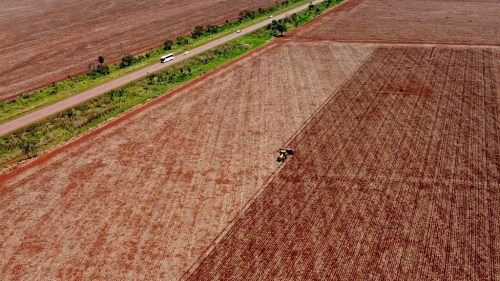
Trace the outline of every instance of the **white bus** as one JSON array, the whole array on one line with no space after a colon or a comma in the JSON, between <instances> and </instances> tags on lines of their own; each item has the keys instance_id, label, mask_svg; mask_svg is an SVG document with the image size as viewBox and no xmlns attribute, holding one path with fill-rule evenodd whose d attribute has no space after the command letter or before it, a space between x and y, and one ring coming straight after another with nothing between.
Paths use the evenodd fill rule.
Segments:
<instances>
[{"instance_id":1,"label":"white bus","mask_svg":"<svg viewBox=\"0 0 500 281\"><path fill-rule=\"evenodd\" d=\"M165 55L160 58L160 62L162 63L170 61L174 59L174 54L172 53Z\"/></svg>"}]
</instances>

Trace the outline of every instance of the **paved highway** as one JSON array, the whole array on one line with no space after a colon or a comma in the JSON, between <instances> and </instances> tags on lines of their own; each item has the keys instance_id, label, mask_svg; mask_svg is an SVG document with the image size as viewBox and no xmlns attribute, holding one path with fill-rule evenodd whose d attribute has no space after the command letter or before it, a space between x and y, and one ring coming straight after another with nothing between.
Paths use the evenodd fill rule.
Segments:
<instances>
[{"instance_id":1,"label":"paved highway","mask_svg":"<svg viewBox=\"0 0 500 281\"><path fill-rule=\"evenodd\" d=\"M22 116L6 123L0 125L0 136L19 129L32 123L69 108L124 85L145 76L149 73L154 72L188 58L197 55L217 46L243 35L252 32L269 24L274 20L278 20L286 17L292 14L308 8L309 3L258 23L249 27L242 29L240 33L234 33L218 39L197 48L190 50L188 54L178 56L173 60L166 63L158 63L144 68L111 81L53 104ZM317 0L312 3L317 4L324 0Z\"/></svg>"}]
</instances>

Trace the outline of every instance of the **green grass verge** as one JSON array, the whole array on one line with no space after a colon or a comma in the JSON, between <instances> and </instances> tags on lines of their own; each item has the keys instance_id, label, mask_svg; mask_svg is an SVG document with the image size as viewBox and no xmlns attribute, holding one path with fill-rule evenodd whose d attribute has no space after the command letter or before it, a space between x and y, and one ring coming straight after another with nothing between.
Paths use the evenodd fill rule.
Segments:
<instances>
[{"instance_id":1,"label":"green grass verge","mask_svg":"<svg viewBox=\"0 0 500 281\"><path fill-rule=\"evenodd\" d=\"M218 32L212 33L206 31L200 36L195 39L191 37L183 37L189 40L189 44L181 46L174 43L172 50L165 50L161 47L150 50L134 58L133 64L123 68L120 67L120 62L108 65L110 72L108 75L100 75L95 72L88 73L69 78L39 90L25 94L17 98L6 101L0 102L0 124L14 119L22 115L39 109L74 95L103 84L122 76L158 62L160 56L171 52L176 54L180 54L187 50L195 48L235 32L236 30L245 28L267 19L270 14L282 13L308 3L309 0L289 0L286 5L283 1L277 5L251 13L246 16L242 15L240 18L215 27Z\"/></svg>"},{"instance_id":2,"label":"green grass verge","mask_svg":"<svg viewBox=\"0 0 500 281\"><path fill-rule=\"evenodd\" d=\"M6 135L0 138L0 169L4 169L17 164L23 160L38 155L44 151L49 150L75 137L80 135L139 104L163 94L184 83L202 75L253 49L263 45L274 38L271 31L267 28L263 28L252 33L245 35L197 56L188 59L114 90L69 109ZM285 24L289 30L304 22L309 20L335 5L325 3L314 6L314 9L301 12L281 22Z\"/></svg>"}]
</instances>

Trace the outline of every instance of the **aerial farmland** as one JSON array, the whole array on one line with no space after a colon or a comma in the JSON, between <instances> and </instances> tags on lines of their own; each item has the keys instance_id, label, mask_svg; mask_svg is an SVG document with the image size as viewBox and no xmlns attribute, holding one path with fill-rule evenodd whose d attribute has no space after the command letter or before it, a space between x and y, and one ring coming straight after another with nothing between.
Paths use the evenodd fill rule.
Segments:
<instances>
[{"instance_id":1,"label":"aerial farmland","mask_svg":"<svg viewBox=\"0 0 500 281\"><path fill-rule=\"evenodd\" d=\"M79 137L12 170L0 174L0 275L9 280L384 280L500 280L500 29L500 4L496 1L385 0L350 0L269 43L132 110ZM295 152L282 164L276 162L277 152L282 146Z\"/></svg>"},{"instance_id":2,"label":"aerial farmland","mask_svg":"<svg viewBox=\"0 0 500 281\"><path fill-rule=\"evenodd\" d=\"M370 56L285 145L295 150L293 158L267 184L263 191L218 242L186 276L188 280L368 280L375 279L402 280L498 280L500 276L500 204L500 48L498 12L499 3L490 1L474 1L461 5L455 1L351 1L294 32L292 42L349 42L377 44L377 48ZM464 8L473 23L462 25ZM439 18L452 24L439 24Z\"/></svg>"},{"instance_id":3,"label":"aerial farmland","mask_svg":"<svg viewBox=\"0 0 500 281\"><path fill-rule=\"evenodd\" d=\"M385 42L428 43L482 45L487 44L498 45L500 31L499 20L500 8L498 1L486 0L459 1L453 0L446 0L440 1L428 0L375 1L371 0L351 0L337 10L315 20L314 24L295 30L295 38L304 38L342 41Z\"/></svg>"},{"instance_id":4,"label":"aerial farmland","mask_svg":"<svg viewBox=\"0 0 500 281\"><path fill-rule=\"evenodd\" d=\"M272 5L276 1L262 0L227 0L205 1L158 0L136 1L131 0L109 1L86 0L68 1L7 0L2 2L2 9L0 9L0 59L3 63L0 69L0 100L16 97L29 91L89 70L89 65L95 64L97 56L104 55L109 62L119 60L124 54L138 54L147 49L161 45L166 38L174 39L187 34L197 25L219 24L237 17L242 10L253 9Z\"/></svg>"},{"instance_id":5,"label":"aerial farmland","mask_svg":"<svg viewBox=\"0 0 500 281\"><path fill-rule=\"evenodd\" d=\"M396 279L400 276L410 280L430 279L434 280L451 279L492 280L498 277L498 253L500 249L500 153L498 142L500 136L498 91L490 82L500 74L499 70L482 72L481 68L492 69L491 62L499 59L500 51L488 49L471 50L449 47L380 47L357 73L335 93L321 109L286 146L296 149L293 158L266 187L264 192L257 197L245 214L222 239L189 280L267 280Z\"/></svg>"},{"instance_id":6,"label":"aerial farmland","mask_svg":"<svg viewBox=\"0 0 500 281\"><path fill-rule=\"evenodd\" d=\"M83 137L1 179L1 216L7 221L0 230L5 258L1 259L2 275L12 278L44 277L109 279L114 278L177 279L189 268L279 166L275 161L275 152L331 94L375 50L372 46L291 43L273 44L186 87L125 116L101 129ZM86 259L82 267L80 257Z\"/></svg>"}]
</instances>

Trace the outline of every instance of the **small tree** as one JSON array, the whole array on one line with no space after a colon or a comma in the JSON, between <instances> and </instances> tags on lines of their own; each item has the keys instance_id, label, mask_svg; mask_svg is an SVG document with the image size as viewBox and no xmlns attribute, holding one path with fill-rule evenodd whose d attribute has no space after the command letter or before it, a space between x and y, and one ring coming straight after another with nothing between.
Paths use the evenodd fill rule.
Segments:
<instances>
[{"instance_id":1,"label":"small tree","mask_svg":"<svg viewBox=\"0 0 500 281\"><path fill-rule=\"evenodd\" d=\"M166 40L164 43L163 49L166 50L171 50L174 43L172 40Z\"/></svg>"},{"instance_id":2,"label":"small tree","mask_svg":"<svg viewBox=\"0 0 500 281\"><path fill-rule=\"evenodd\" d=\"M315 7L314 4L313 5L311 1L308 7L309 11L312 11L314 8Z\"/></svg>"},{"instance_id":3,"label":"small tree","mask_svg":"<svg viewBox=\"0 0 500 281\"><path fill-rule=\"evenodd\" d=\"M286 25L284 21L280 20L280 21L273 20L269 27L273 32L272 31L272 35L277 37L279 36L283 36L283 33L287 31L288 30Z\"/></svg>"},{"instance_id":4,"label":"small tree","mask_svg":"<svg viewBox=\"0 0 500 281\"><path fill-rule=\"evenodd\" d=\"M105 58L103 55L99 55L98 57L98 61L101 66L104 64Z\"/></svg>"},{"instance_id":5,"label":"small tree","mask_svg":"<svg viewBox=\"0 0 500 281\"><path fill-rule=\"evenodd\" d=\"M288 30L286 25L283 23L281 22L280 21L276 27L276 29L280 34L280 36L283 36L283 33L287 31Z\"/></svg>"}]
</instances>

